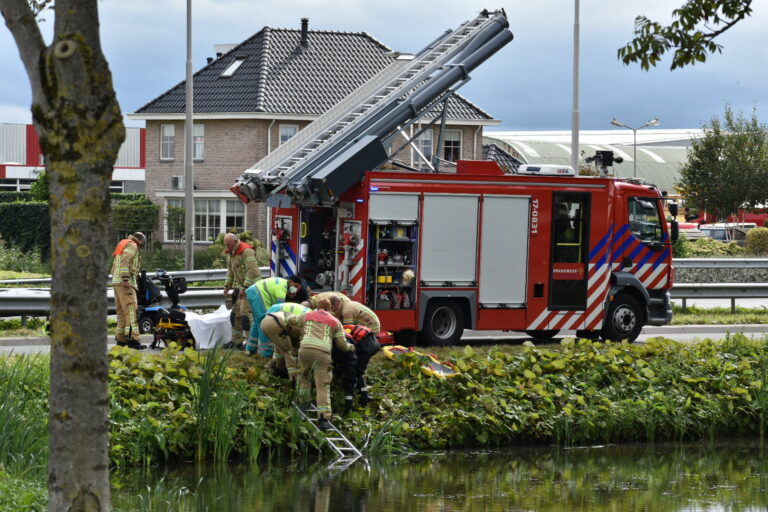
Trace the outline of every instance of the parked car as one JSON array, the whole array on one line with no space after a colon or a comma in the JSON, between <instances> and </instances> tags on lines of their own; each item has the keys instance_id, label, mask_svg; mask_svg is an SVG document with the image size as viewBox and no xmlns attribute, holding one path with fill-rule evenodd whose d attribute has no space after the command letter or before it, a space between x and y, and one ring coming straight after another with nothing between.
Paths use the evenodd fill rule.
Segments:
<instances>
[{"instance_id":1,"label":"parked car","mask_svg":"<svg viewBox=\"0 0 768 512\"><path fill-rule=\"evenodd\" d=\"M757 223L716 223L712 224L702 224L698 227L705 236L724 242L736 241L740 245L745 245L746 234L749 230L757 227Z\"/></svg>"}]
</instances>

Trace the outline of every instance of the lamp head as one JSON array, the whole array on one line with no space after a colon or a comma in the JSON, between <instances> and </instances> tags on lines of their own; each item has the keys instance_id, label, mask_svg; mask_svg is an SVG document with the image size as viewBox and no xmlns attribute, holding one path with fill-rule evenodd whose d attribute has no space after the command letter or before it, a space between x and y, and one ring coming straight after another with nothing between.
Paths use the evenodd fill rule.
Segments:
<instances>
[{"instance_id":1,"label":"lamp head","mask_svg":"<svg viewBox=\"0 0 768 512\"><path fill-rule=\"evenodd\" d=\"M613 118L610 123L611 125L619 127L624 127L625 125L615 118Z\"/></svg>"},{"instance_id":2,"label":"lamp head","mask_svg":"<svg viewBox=\"0 0 768 512\"><path fill-rule=\"evenodd\" d=\"M659 118L654 118L645 125L649 126L653 126L651 127L659 126L660 122L658 119Z\"/></svg>"}]
</instances>

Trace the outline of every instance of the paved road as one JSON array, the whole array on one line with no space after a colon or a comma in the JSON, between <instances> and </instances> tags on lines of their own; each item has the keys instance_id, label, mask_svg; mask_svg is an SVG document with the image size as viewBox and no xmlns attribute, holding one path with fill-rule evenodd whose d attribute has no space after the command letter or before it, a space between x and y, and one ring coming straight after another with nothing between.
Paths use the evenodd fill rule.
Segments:
<instances>
[{"instance_id":1,"label":"paved road","mask_svg":"<svg viewBox=\"0 0 768 512\"><path fill-rule=\"evenodd\" d=\"M648 327L644 328L637 342L644 342L651 338L662 336L679 341L691 342L698 341L708 338L717 339L723 338L727 334L743 333L751 337L761 337L768 334L768 325L725 325L721 326L701 325L692 325L688 326L676 326ZM49 339L45 337L31 337L27 338L0 338L0 354L7 353L47 353L49 349ZM461 342L468 343L492 343L496 342L521 343L531 338L521 333L497 331L466 331ZM574 336L576 331L563 331L555 338L560 339L569 336ZM149 344L153 338L149 335L142 335L143 344Z\"/></svg>"}]
</instances>

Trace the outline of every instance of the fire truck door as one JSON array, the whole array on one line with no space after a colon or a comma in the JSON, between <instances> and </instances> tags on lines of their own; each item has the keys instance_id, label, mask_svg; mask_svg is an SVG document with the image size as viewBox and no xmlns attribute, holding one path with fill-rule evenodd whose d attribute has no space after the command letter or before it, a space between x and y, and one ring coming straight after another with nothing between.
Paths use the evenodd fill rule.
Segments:
<instances>
[{"instance_id":1,"label":"fire truck door","mask_svg":"<svg viewBox=\"0 0 768 512\"><path fill-rule=\"evenodd\" d=\"M587 286L588 273L587 268L590 198L588 193L553 193L550 285L549 308L553 310L582 310L586 308Z\"/></svg>"}]
</instances>

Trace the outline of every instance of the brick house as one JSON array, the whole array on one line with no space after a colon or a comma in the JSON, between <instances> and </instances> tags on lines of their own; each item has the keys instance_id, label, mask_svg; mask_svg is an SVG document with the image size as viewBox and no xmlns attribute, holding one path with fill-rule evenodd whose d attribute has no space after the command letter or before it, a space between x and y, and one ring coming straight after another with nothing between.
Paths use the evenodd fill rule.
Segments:
<instances>
[{"instance_id":1,"label":"brick house","mask_svg":"<svg viewBox=\"0 0 768 512\"><path fill-rule=\"evenodd\" d=\"M266 27L240 44L228 47L194 74L194 95L195 239L197 244L208 244L219 233L232 228L251 231L263 241L268 236L266 207L261 203L244 205L228 190L238 176L391 63L397 56L392 50L366 33L308 30L308 21L302 20L302 29L279 29ZM183 206L185 85L183 81L127 116L146 123L146 194L166 212L169 205ZM500 124L488 114L457 94L448 106L445 139L439 155L446 160L482 159L482 127ZM429 157L437 150L438 133L437 129L426 132L415 141L419 149ZM407 164L418 167L420 156L407 147L396 157ZM162 239L169 243L175 238L164 221Z\"/></svg>"}]
</instances>

